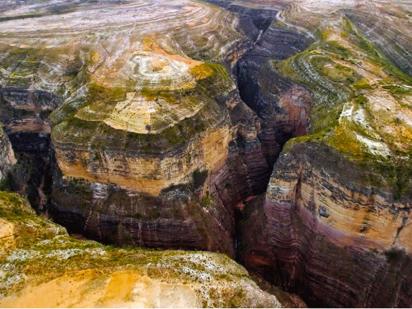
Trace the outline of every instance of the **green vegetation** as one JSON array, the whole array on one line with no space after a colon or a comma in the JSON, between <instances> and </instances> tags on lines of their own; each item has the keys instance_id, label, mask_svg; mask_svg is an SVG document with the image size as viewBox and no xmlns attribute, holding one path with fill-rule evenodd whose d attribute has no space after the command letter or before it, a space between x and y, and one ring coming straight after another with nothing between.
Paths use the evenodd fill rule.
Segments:
<instances>
[{"instance_id":1,"label":"green vegetation","mask_svg":"<svg viewBox=\"0 0 412 309\"><path fill-rule=\"evenodd\" d=\"M224 106L220 106L216 100L218 97L228 95L233 88L234 84L228 72L222 65L208 63L193 67L192 71L199 79L194 89L166 90L161 90L151 87L145 87L137 93L148 100L157 101L165 101L171 105L176 105L175 109L194 110L200 105L200 111L193 116L179 121L173 126L167 127L170 123L168 112L164 115L159 111L152 115L154 122L150 129L154 131L166 127L160 132L149 134L141 134L114 129L102 122L114 109L117 102L125 100L127 92L132 90L125 88L109 88L93 83L88 84L88 92L85 99L67 102L52 114L54 126L52 133L53 140L58 143L74 143L97 151L108 148L115 149L122 149L126 148L145 153L156 153L168 151L185 144L206 129L214 126L225 116L223 110Z\"/></svg>"},{"instance_id":2,"label":"green vegetation","mask_svg":"<svg viewBox=\"0 0 412 309\"><path fill-rule=\"evenodd\" d=\"M313 92L315 102L311 112L311 133L306 136L295 138L286 144L284 151L290 151L293 146L299 143L312 142L327 144L346 156L350 160L356 162L358 166L381 176L366 180L378 186L391 186L395 199L400 199L406 194L410 194L410 179L412 172L410 147L406 150L399 146L399 140L384 131L383 126L392 126L396 128L403 125L401 119L392 115L390 109L380 115L370 106L376 102L369 102L368 95L379 96L384 90L394 97L398 104L399 108L411 108L402 99L412 94L412 78L393 65L378 49L365 38L347 18L342 18L341 27L328 27L319 32L319 40L311 45L308 49L274 65L282 74L303 85ZM372 150L377 142L387 146L391 154L387 156L379 150ZM359 135L364 139L372 141L370 145L366 145L358 139ZM404 137L402 142L406 143L408 137ZM403 134L408 134L406 128ZM346 114L341 116L344 109Z\"/></svg>"},{"instance_id":3,"label":"green vegetation","mask_svg":"<svg viewBox=\"0 0 412 309\"><path fill-rule=\"evenodd\" d=\"M213 202L213 197L211 196L209 192L207 192L201 199L200 203L203 208L211 208L209 207L213 206L214 200Z\"/></svg>"},{"instance_id":4,"label":"green vegetation","mask_svg":"<svg viewBox=\"0 0 412 309\"><path fill-rule=\"evenodd\" d=\"M354 89L354 91L367 90L371 89L372 88L367 79L365 78L361 78L351 85Z\"/></svg>"},{"instance_id":5,"label":"green vegetation","mask_svg":"<svg viewBox=\"0 0 412 309\"><path fill-rule=\"evenodd\" d=\"M406 87L405 85L391 84L384 84L382 88L389 91L393 96L399 99L407 95L412 96L412 86L410 86Z\"/></svg>"},{"instance_id":6,"label":"green vegetation","mask_svg":"<svg viewBox=\"0 0 412 309\"><path fill-rule=\"evenodd\" d=\"M68 235L65 229L35 214L25 199L13 193L0 192L0 219L14 225L13 234L15 243L0 249L0 268L2 272L0 279L0 295L5 296L13 294L30 284L35 285L52 280L67 273L85 270L94 270L104 279L113 272L129 270L172 284L188 284L193 287L204 306L226 306L235 304L248 305L253 299L253 290L259 291L257 287L249 278L246 270L224 255L220 254L194 251L190 252L166 250L155 250L136 248L117 248L110 246L104 246L96 242L76 239Z\"/></svg>"}]
</instances>

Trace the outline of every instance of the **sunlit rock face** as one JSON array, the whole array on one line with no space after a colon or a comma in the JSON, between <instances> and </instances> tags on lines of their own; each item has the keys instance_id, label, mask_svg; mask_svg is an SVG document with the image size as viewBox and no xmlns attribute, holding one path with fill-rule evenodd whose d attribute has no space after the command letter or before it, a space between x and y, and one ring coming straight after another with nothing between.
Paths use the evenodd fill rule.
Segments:
<instances>
[{"instance_id":1,"label":"sunlit rock face","mask_svg":"<svg viewBox=\"0 0 412 309\"><path fill-rule=\"evenodd\" d=\"M411 231L409 223L408 201L394 201L389 189L378 189L364 178L380 177L373 173L366 173L334 151L316 144L300 144L279 159L275 166L276 170L272 176L266 196L258 205L250 207L247 222L244 226L244 263L252 270L259 272L267 279L282 285L285 289L299 293L310 304L334 306L408 306L411 302L410 286L411 262ZM265 222L258 226L256 222Z\"/></svg>"},{"instance_id":2,"label":"sunlit rock face","mask_svg":"<svg viewBox=\"0 0 412 309\"><path fill-rule=\"evenodd\" d=\"M282 307L276 297L261 290L250 278L246 270L224 255L214 253L175 251L153 251L141 249L117 249L89 241L76 239L69 236L64 228L36 215L24 199L15 194L0 192L0 306L5 307Z\"/></svg>"},{"instance_id":3,"label":"sunlit rock face","mask_svg":"<svg viewBox=\"0 0 412 309\"><path fill-rule=\"evenodd\" d=\"M368 307L381 306L411 306L412 300L410 275L412 270L411 213L412 190L411 177L411 86L409 46L411 21L404 3L361 1L298 1L280 12L278 16L283 26L293 24L295 30L313 37L313 43L302 52L272 64L275 71L310 90L314 98L311 108L309 134L289 140L276 163L265 195L248 203L241 231L241 259L249 268L290 290L297 292L311 305ZM399 33L399 41L391 42L395 33Z\"/></svg>"}]
</instances>

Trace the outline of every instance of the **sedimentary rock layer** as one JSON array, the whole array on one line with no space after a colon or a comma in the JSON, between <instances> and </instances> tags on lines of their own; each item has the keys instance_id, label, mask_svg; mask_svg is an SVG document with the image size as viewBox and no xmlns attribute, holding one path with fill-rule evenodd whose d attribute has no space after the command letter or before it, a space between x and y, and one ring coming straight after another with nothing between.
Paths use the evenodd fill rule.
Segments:
<instances>
[{"instance_id":1,"label":"sedimentary rock layer","mask_svg":"<svg viewBox=\"0 0 412 309\"><path fill-rule=\"evenodd\" d=\"M20 147L23 154L40 152L45 144L48 151L50 131L53 151L41 153L43 167L54 166L53 186L39 192L50 191L49 210L53 217L74 231L107 242L162 247L206 249L234 254L234 205L244 197L264 188L257 179L269 171L258 136L259 122L254 113L240 99L233 81L226 68L219 63L235 61L238 56L236 50L247 44L246 39L237 29L238 20L234 15L215 6L192 1L144 1L84 3L76 2L66 5L51 1L22 5L4 4L5 17L1 20L0 34L2 38L2 119L16 149ZM35 137L37 142L28 150L27 138ZM43 178L28 182L43 186Z\"/></svg>"},{"instance_id":2,"label":"sedimentary rock layer","mask_svg":"<svg viewBox=\"0 0 412 309\"><path fill-rule=\"evenodd\" d=\"M412 120L410 4L402 1L339 1L327 0L265 1L184 1L136 1L115 2L109 1L87 2L32 1L22 4L3 2L0 20L0 118L17 154L19 167L13 177L34 205L49 205L49 213L73 232L111 243L156 247L205 249L235 254L235 239L240 258L246 266L289 290L298 292L312 305L353 306L411 306L411 245L410 212L412 196L411 171ZM21 168L33 164L37 157L42 159L34 170ZM236 225L235 212L244 216L241 226ZM53 176L40 172L53 165ZM14 228L7 222L4 231L10 234ZM228 67L236 78L237 88Z\"/></svg>"},{"instance_id":3,"label":"sedimentary rock layer","mask_svg":"<svg viewBox=\"0 0 412 309\"><path fill-rule=\"evenodd\" d=\"M258 138L262 145L262 150L268 166L256 180L260 189L256 193L264 192L275 160L279 154L284 143L291 137L305 134L308 127L308 121L312 98L309 92L295 84L290 80L279 75L273 67L272 63L286 58L302 50L310 44L311 39L293 28L279 22L277 17L282 7L281 3L264 5L260 3L253 3L238 1L208 1L223 7L237 15L239 19L239 30L245 33L250 42L246 51L237 61L233 69L241 98L258 116L260 124Z\"/></svg>"},{"instance_id":4,"label":"sedimentary rock layer","mask_svg":"<svg viewBox=\"0 0 412 309\"><path fill-rule=\"evenodd\" d=\"M410 281L411 265L411 237L409 202L394 202L389 189L378 190L367 179L380 177L374 173L369 174L345 159L337 152L316 144L300 144L281 156L275 166L266 197L249 208L242 234L243 240L243 261L251 270L261 273L265 278L301 295L309 304L328 306L353 306L366 307L397 306L403 307L411 305ZM265 223L258 226L256 222Z\"/></svg>"},{"instance_id":5,"label":"sedimentary rock layer","mask_svg":"<svg viewBox=\"0 0 412 309\"><path fill-rule=\"evenodd\" d=\"M379 18L376 12L388 14L382 17L385 21L392 12L384 10L380 3L363 2L354 9L351 1L335 3L329 0L330 11L326 11L323 2L303 1L281 12L282 22L293 22L299 26L317 30L316 41L304 51L286 59L272 64L279 73L302 85L312 92L314 100L310 114L310 134L289 141L275 165L266 195L249 202L241 231L241 258L247 266L287 289L298 292L311 305L336 306L411 306L412 296L410 291L411 251L410 207L412 198L411 169L411 81L406 61L392 51L390 41L382 34L387 48L380 49L383 41L377 42L374 32L366 30L364 25ZM301 12L313 12L306 20L298 17ZM407 41L402 39L397 42L408 51ZM396 23L397 31L402 31L403 27ZM389 60L396 57L400 62ZM402 34L408 36L408 29ZM323 11L322 20L318 15Z\"/></svg>"},{"instance_id":6,"label":"sedimentary rock layer","mask_svg":"<svg viewBox=\"0 0 412 309\"><path fill-rule=\"evenodd\" d=\"M154 251L139 249L117 249L106 247L91 241L80 240L70 237L64 228L36 215L24 199L15 194L0 192L0 307L93 307L97 306L122 307L241 307L281 307L277 298L263 291L250 279L246 270L225 256L213 253L176 251Z\"/></svg>"}]
</instances>

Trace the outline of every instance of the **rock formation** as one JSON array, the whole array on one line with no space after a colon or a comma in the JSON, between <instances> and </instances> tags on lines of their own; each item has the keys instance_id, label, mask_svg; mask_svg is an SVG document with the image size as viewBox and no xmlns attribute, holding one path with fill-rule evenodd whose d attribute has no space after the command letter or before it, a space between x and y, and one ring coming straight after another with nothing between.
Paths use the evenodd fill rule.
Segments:
<instances>
[{"instance_id":1,"label":"rock formation","mask_svg":"<svg viewBox=\"0 0 412 309\"><path fill-rule=\"evenodd\" d=\"M41 51L33 48L18 46L14 43L6 44L7 39L3 38L0 47L1 53L0 72L0 119L11 142L18 162L14 169L11 183L12 189L28 196L33 207L44 210L47 202L46 194L49 193L50 176L49 172L50 136L51 127L48 116L61 102L61 98L55 93L57 86L63 82L60 70L50 70L50 67L64 69L65 58L57 59L49 53L42 55ZM3 31L9 29L1 27Z\"/></svg>"},{"instance_id":2,"label":"rock formation","mask_svg":"<svg viewBox=\"0 0 412 309\"><path fill-rule=\"evenodd\" d=\"M6 182L8 181L9 177L9 173L13 166L16 162L15 155L7 135L4 132L2 127L0 125L0 182L2 186L6 186Z\"/></svg>"},{"instance_id":3,"label":"rock formation","mask_svg":"<svg viewBox=\"0 0 412 309\"><path fill-rule=\"evenodd\" d=\"M153 251L141 249L114 249L91 241L79 240L69 236L64 228L36 215L24 199L15 194L0 192L0 307L106 307L238 307L281 307L276 297L263 291L250 279L246 270L222 254L199 252L169 251Z\"/></svg>"}]
</instances>

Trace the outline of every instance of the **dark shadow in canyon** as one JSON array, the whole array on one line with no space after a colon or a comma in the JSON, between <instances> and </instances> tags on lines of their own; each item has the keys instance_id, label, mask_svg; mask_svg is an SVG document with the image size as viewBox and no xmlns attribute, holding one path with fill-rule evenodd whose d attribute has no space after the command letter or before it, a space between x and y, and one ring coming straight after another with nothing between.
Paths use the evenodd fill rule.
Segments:
<instances>
[{"instance_id":1,"label":"dark shadow in canyon","mask_svg":"<svg viewBox=\"0 0 412 309\"><path fill-rule=\"evenodd\" d=\"M8 189L17 192L26 196L34 209L39 213L47 211L47 207L51 191L53 162L54 158L50 137L50 126L48 118L51 111L61 104L61 99L57 96L48 92L42 91L34 91L10 87L0 87L0 120L4 125L17 159L17 163L12 169L5 185Z\"/></svg>"}]
</instances>

